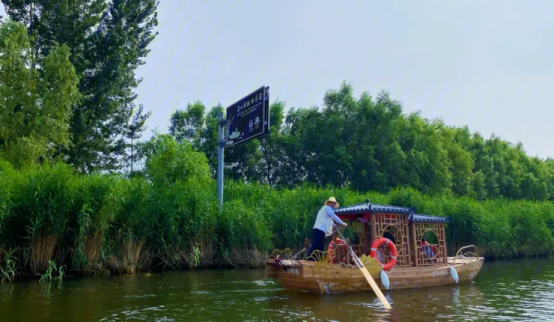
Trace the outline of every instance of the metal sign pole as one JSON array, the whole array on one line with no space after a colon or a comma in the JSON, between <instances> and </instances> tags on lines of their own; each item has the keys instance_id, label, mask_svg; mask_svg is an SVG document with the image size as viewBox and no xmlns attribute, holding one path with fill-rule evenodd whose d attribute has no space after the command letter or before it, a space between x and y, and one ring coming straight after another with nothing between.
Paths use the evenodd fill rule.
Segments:
<instances>
[{"instance_id":1,"label":"metal sign pole","mask_svg":"<svg viewBox=\"0 0 554 322\"><path fill-rule=\"evenodd\" d=\"M219 209L221 213L223 206L223 190L224 158L225 136L224 134L225 128L224 128L227 122L223 117L223 113L219 113L218 126L218 157L217 180L217 190Z\"/></svg>"}]
</instances>

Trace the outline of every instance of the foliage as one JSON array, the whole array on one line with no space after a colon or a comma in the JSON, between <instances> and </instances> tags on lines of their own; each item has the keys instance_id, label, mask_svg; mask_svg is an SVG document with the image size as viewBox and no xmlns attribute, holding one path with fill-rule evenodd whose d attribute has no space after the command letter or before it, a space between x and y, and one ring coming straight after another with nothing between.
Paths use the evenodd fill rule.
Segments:
<instances>
[{"instance_id":1,"label":"foliage","mask_svg":"<svg viewBox=\"0 0 554 322\"><path fill-rule=\"evenodd\" d=\"M384 195L378 192L360 193L345 188L337 189L316 186L308 183L293 189L274 189L265 184L230 181L226 182L224 211L219 214L214 182L210 179L205 159L199 163L185 161L192 153L188 144L182 145L167 137L161 137L155 158L162 158L154 164L185 164L184 168L195 166L203 170L184 171L176 176L177 171L153 171L148 177L126 178L114 175L85 175L76 173L68 165L62 164L17 170L0 161L0 253L4 255L0 260L2 279L9 281L22 274L51 276L55 273L61 278L66 271L100 273L108 270L117 273L133 273L138 270L154 270L222 266L261 266L271 249L290 247L296 251L303 247L304 238L310 237L316 214L323 201L333 194L344 205L361 203L368 199L374 203L416 207L419 213L447 216L452 219L447 228L447 244L451 254L462 245L475 244L485 256L500 258L509 258L551 255L554 248L554 209L551 201L516 201L503 198L479 202L469 197L430 196L409 188L397 188ZM172 180L159 180L165 174Z\"/></svg>"},{"instance_id":2,"label":"foliage","mask_svg":"<svg viewBox=\"0 0 554 322\"><path fill-rule=\"evenodd\" d=\"M127 138L130 132L138 133L143 127L130 128L130 119L139 119L148 115L141 114L142 109L136 109L133 101L136 97L134 90L142 80L135 78L135 72L149 52L148 47L156 35L153 30L157 23L157 0L83 0L77 1L55 0L2 0L7 14L11 19L25 24L31 37L33 64L45 65L45 60L57 47L56 43L66 45L72 54L70 59L79 77L78 89L82 96L82 100L71 105L70 128L72 147L58 150L65 153L69 162L81 171L108 170L115 170L119 168L120 160L128 148Z\"/></svg>"},{"instance_id":3,"label":"foliage","mask_svg":"<svg viewBox=\"0 0 554 322\"><path fill-rule=\"evenodd\" d=\"M150 114L134 105L135 89L141 81L135 77L135 71L149 52L148 46L156 36L154 29L157 24L157 0L87 0L72 2L61 0L2 0L9 17L27 28L9 21L2 26L3 50L7 53L1 55L0 95L6 108L0 114L0 153L16 167L58 156L81 172L100 170L115 171L128 167L132 176L146 175L136 166L148 158L136 142L145 130L145 122ZM350 84L344 83L338 88L326 92L320 107L286 109L283 101L271 104L271 134L226 150L225 171L227 179L268 184L272 187L293 189L307 182L321 188L328 185L362 192L375 191L387 193L399 187L409 187L428 195L466 197L481 200L500 198L554 201L554 160L527 156L521 144L508 143L494 135L487 139L465 127L448 126L440 120L426 120L418 113L404 114L402 103L383 91L374 95L364 92L356 97ZM205 153L213 177L217 166L218 116L223 110L221 105L208 110L200 101L172 114L169 133L178 143L189 142L193 150ZM79 101L75 86L82 95Z\"/></svg>"},{"instance_id":4,"label":"foliage","mask_svg":"<svg viewBox=\"0 0 554 322\"><path fill-rule=\"evenodd\" d=\"M140 140L142 134L146 128L145 124L147 120L151 115L151 111L144 113L144 106L140 105L137 111L130 113L134 116L129 120L125 134L125 151L124 155L128 158L127 162L124 162L129 169L129 174L132 176L141 172L139 171L135 172L136 167L140 160Z\"/></svg>"},{"instance_id":5,"label":"foliage","mask_svg":"<svg viewBox=\"0 0 554 322\"><path fill-rule=\"evenodd\" d=\"M191 180L201 184L207 183L210 179L210 173L206 157L203 154L193 150L191 144L186 141L178 143L169 135L156 135L143 146L143 153L147 155L146 164L146 173L152 181L161 185L174 183L180 180Z\"/></svg>"},{"instance_id":6,"label":"foliage","mask_svg":"<svg viewBox=\"0 0 554 322\"><path fill-rule=\"evenodd\" d=\"M471 133L468 127L454 127L445 125L441 120L428 120L421 117L419 113L403 114L402 104L383 91L374 96L364 92L359 97L355 97L351 86L345 83L339 88L325 93L322 108L292 108L285 114L284 102L275 102L270 107L271 135L225 150L225 174L228 179L265 183L277 187L296 188L307 182L323 188L328 185L336 187L345 187L362 192L375 191L387 193L399 187L410 187L428 195L466 197L481 200L503 197L515 199L540 200L554 200L554 159L543 160L526 155L521 144L511 144L493 135L487 140L477 133ZM214 177L217 164L217 116L223 110L220 105L203 115L204 107L199 101L182 111L178 110L171 117L170 134L177 139L191 142L196 149L205 153Z\"/></svg>"},{"instance_id":7,"label":"foliage","mask_svg":"<svg viewBox=\"0 0 554 322\"><path fill-rule=\"evenodd\" d=\"M71 106L77 102L79 98L77 88L78 80L73 67L69 59L70 55L69 48L65 45L54 45L49 53L41 63L40 70L35 63L35 58L32 54L32 47L24 25L10 20L0 26L0 153L16 167L20 167L27 163L39 161L52 156L57 148L68 147L70 143L69 122L71 115Z\"/></svg>"},{"instance_id":8,"label":"foliage","mask_svg":"<svg viewBox=\"0 0 554 322\"><path fill-rule=\"evenodd\" d=\"M64 266L57 267L57 266L54 261L50 260L49 263L48 269L46 271L41 277L39 281L40 283L51 282L53 281L51 280L58 280L61 282L63 279L64 274L65 276ZM54 277L54 272L58 272L58 276Z\"/></svg>"},{"instance_id":9,"label":"foliage","mask_svg":"<svg viewBox=\"0 0 554 322\"><path fill-rule=\"evenodd\" d=\"M201 133L199 129L203 126L204 122L205 106L199 102L193 104L189 104L185 110L179 110L172 114L170 119L171 123L169 130L170 135L174 137L176 141L180 142L186 140L198 146L200 145Z\"/></svg>"},{"instance_id":10,"label":"foliage","mask_svg":"<svg viewBox=\"0 0 554 322\"><path fill-rule=\"evenodd\" d=\"M14 281L17 274L17 258L13 258L13 253L16 251L12 250L8 252L4 250L2 254L4 258L3 263L0 263L0 273L1 283Z\"/></svg>"}]
</instances>

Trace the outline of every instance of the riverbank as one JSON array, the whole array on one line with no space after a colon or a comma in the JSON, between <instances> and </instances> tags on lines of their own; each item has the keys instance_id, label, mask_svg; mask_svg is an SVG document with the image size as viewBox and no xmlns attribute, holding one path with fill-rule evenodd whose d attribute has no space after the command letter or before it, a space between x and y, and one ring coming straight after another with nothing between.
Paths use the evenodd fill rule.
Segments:
<instances>
[{"instance_id":1,"label":"riverbank","mask_svg":"<svg viewBox=\"0 0 554 322\"><path fill-rule=\"evenodd\" d=\"M0 166L0 266L3 270L29 276L42 275L55 263L54 276L61 265L72 275L109 272L113 274L132 274L138 270L151 271L186 268L211 267L261 267L271 249L287 247L301 249L305 238L310 236L315 215L324 200L333 194L344 206L359 203L368 199L373 203L415 207L419 213L452 217L447 229L447 242L451 252L463 245L479 245L480 255L497 258L537 257L551 255L554 248L554 203L547 202L495 200L479 202L468 198L459 198L426 196L409 189L399 189L386 194L372 193L362 194L343 189L319 189L306 185L293 190L274 190L265 185L236 183L230 180L226 182L224 212L219 214L213 181L178 180L171 183L152 182L143 178L128 179L117 175L78 175L68 166L60 164L21 171L14 170L5 163Z\"/></svg>"}]
</instances>

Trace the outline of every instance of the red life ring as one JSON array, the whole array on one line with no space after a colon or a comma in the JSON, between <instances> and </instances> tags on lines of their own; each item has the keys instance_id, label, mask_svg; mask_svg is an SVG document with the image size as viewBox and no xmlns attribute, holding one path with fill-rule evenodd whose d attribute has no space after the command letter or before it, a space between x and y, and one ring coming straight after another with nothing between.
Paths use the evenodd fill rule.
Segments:
<instances>
[{"instance_id":1,"label":"red life ring","mask_svg":"<svg viewBox=\"0 0 554 322\"><path fill-rule=\"evenodd\" d=\"M335 246L340 246L345 245L344 241L342 239L338 238L336 238L336 241L331 241L328 247L327 252L327 257L332 260L333 263L336 263L337 261L334 255L334 252Z\"/></svg>"},{"instance_id":2,"label":"red life ring","mask_svg":"<svg viewBox=\"0 0 554 322\"><path fill-rule=\"evenodd\" d=\"M383 270L389 270L396 264L397 260L397 251L396 247L393 242L386 238L382 237L374 241L374 242L371 247L371 249L370 256L378 260L377 257L376 252L379 246L383 245L387 245L388 246L391 253L391 260L385 264L381 263Z\"/></svg>"}]
</instances>

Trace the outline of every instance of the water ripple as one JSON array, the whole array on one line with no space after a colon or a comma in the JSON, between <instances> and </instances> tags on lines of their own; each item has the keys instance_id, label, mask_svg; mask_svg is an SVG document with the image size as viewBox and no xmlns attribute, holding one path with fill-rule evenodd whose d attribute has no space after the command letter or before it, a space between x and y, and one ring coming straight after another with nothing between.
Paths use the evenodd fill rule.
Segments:
<instances>
[{"instance_id":1,"label":"water ripple","mask_svg":"<svg viewBox=\"0 0 554 322\"><path fill-rule=\"evenodd\" d=\"M45 287L34 281L0 285L0 317L15 321L192 321L390 321L551 321L554 314L554 260L532 260L528 261L503 261L486 263L474 282L457 285L388 292L384 293L394 308L386 312L372 292L340 295L320 295L286 290L275 280L265 278L265 270L210 270L191 272L176 272L144 278L140 277L122 277L98 279L67 280L59 287Z\"/></svg>"}]
</instances>

